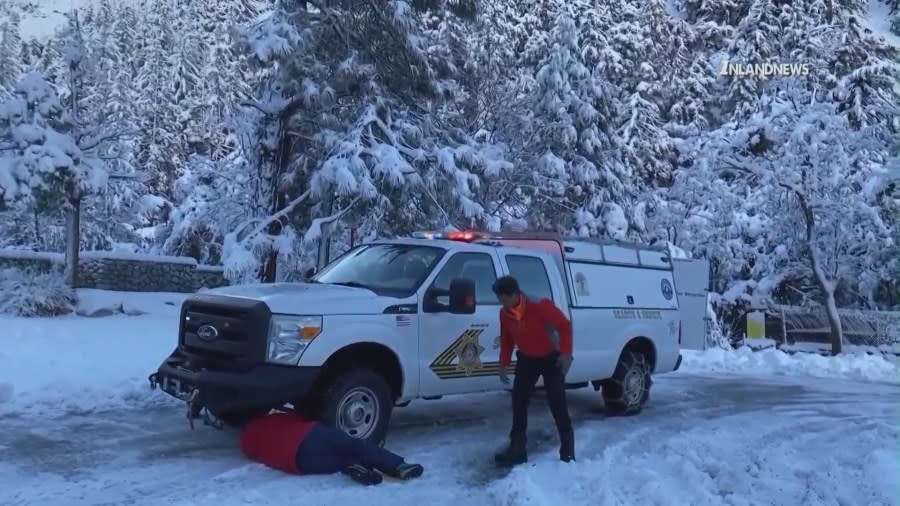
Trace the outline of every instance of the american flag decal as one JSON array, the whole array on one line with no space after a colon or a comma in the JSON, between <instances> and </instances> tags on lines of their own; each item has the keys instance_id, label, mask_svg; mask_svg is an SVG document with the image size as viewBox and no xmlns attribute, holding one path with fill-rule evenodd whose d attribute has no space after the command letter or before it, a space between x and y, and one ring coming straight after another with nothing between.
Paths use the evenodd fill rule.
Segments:
<instances>
[{"instance_id":1,"label":"american flag decal","mask_svg":"<svg viewBox=\"0 0 900 506\"><path fill-rule=\"evenodd\" d=\"M412 322L411 316L407 315L397 315L395 318L396 326L401 327L410 326Z\"/></svg>"}]
</instances>

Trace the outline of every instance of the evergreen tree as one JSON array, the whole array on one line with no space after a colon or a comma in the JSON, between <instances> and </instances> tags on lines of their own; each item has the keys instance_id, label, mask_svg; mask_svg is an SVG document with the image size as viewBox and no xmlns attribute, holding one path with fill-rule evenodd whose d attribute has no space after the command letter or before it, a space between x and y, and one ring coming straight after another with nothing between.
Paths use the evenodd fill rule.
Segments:
<instances>
[{"instance_id":1,"label":"evergreen tree","mask_svg":"<svg viewBox=\"0 0 900 506\"><path fill-rule=\"evenodd\" d=\"M0 98L4 97L11 93L23 73L24 67L22 58L23 46L19 31L19 26L21 18L15 6L0 8Z\"/></svg>"}]
</instances>

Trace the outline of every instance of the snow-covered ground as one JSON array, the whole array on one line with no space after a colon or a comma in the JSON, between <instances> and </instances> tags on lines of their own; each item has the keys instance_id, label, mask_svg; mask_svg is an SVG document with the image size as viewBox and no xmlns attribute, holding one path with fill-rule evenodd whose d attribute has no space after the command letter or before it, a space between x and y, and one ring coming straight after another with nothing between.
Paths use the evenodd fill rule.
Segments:
<instances>
[{"instance_id":1,"label":"snow-covered ground","mask_svg":"<svg viewBox=\"0 0 900 506\"><path fill-rule=\"evenodd\" d=\"M54 31L66 22L66 14L76 9L90 5L93 0L3 0L25 6L26 11L22 18L20 27L23 38L45 40L53 35Z\"/></svg>"},{"instance_id":2,"label":"snow-covered ground","mask_svg":"<svg viewBox=\"0 0 900 506\"><path fill-rule=\"evenodd\" d=\"M681 372L656 377L650 404L638 418L605 418L598 393L588 389L571 392L570 401L576 428L578 462L568 465L557 462L553 426L540 394L532 405L532 462L504 476L492 468L492 452L500 447L509 429L508 394L496 393L417 402L396 410L388 446L427 467L425 477L407 484L386 483L374 488L363 488L340 476L291 477L244 460L237 448L237 432L199 426L191 432L181 404L149 389L146 377L174 347L180 294L123 294L81 290L81 313L97 313L98 308L114 308L114 316L29 319L0 316L0 485L0 505L194 504L342 504L357 500L375 504L441 504L475 503L513 506L562 504L571 505L831 505L900 505L900 430L896 421L900 404L900 374L896 365L876 356L822 357L802 354L788 355L775 350L687 352Z\"/></svg>"},{"instance_id":3,"label":"snow-covered ground","mask_svg":"<svg viewBox=\"0 0 900 506\"><path fill-rule=\"evenodd\" d=\"M900 49L900 37L892 32L890 28L891 20L891 14L889 5L883 0L869 0L867 14L865 21L866 25L872 32L876 38L882 37L891 45Z\"/></svg>"}]
</instances>

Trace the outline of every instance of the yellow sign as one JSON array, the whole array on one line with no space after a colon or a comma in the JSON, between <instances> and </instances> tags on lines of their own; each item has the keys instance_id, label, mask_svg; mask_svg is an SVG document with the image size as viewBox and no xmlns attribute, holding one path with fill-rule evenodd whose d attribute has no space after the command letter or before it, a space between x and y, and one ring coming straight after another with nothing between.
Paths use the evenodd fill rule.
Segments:
<instances>
[{"instance_id":1,"label":"yellow sign","mask_svg":"<svg viewBox=\"0 0 900 506\"><path fill-rule=\"evenodd\" d=\"M756 311L747 314L746 321L747 319L746 327L747 339L761 339L765 338L765 313Z\"/></svg>"}]
</instances>

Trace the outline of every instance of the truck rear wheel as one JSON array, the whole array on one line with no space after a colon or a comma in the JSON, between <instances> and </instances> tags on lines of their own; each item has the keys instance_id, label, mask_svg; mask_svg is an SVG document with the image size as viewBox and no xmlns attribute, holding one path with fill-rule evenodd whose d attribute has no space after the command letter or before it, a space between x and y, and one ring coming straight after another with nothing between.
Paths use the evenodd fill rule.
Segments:
<instances>
[{"instance_id":1,"label":"truck rear wheel","mask_svg":"<svg viewBox=\"0 0 900 506\"><path fill-rule=\"evenodd\" d=\"M602 391L607 413L612 416L626 416L639 414L649 398L649 394L652 383L650 368L645 356L640 352L625 350L622 355L611 378L602 382Z\"/></svg>"},{"instance_id":2,"label":"truck rear wheel","mask_svg":"<svg viewBox=\"0 0 900 506\"><path fill-rule=\"evenodd\" d=\"M355 438L366 440L379 445L383 445L388 430L393 404L391 389L382 376L367 368L358 368L349 370L337 376L326 390L322 402L324 421Z\"/></svg>"}]
</instances>

